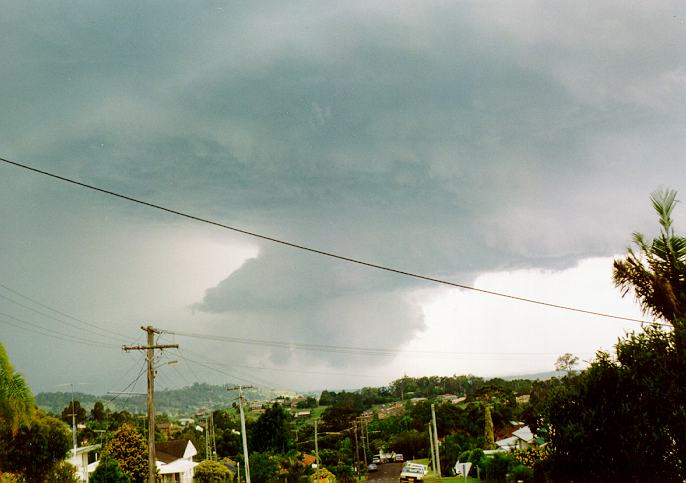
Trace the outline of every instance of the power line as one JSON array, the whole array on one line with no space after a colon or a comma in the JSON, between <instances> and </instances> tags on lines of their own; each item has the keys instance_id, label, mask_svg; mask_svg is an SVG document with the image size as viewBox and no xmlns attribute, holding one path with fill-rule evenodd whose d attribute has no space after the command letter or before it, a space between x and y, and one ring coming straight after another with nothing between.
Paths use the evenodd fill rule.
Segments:
<instances>
[{"instance_id":1,"label":"power line","mask_svg":"<svg viewBox=\"0 0 686 483\"><path fill-rule=\"evenodd\" d=\"M38 324L18 318L8 314L0 313L0 323L12 326L19 329L48 337L82 345L93 346L97 346L114 350L115 346L109 345L102 342L86 339L76 336L59 332L52 329L46 328ZM16 321L14 322L7 320L7 318Z\"/></svg>"},{"instance_id":2,"label":"power line","mask_svg":"<svg viewBox=\"0 0 686 483\"><path fill-rule=\"evenodd\" d=\"M267 241L297 249L363 266L439 284L532 304L595 316L645 324L650 322L644 320L615 315L527 298L490 290L482 289L464 284L453 282L386 266L318 249L250 231L198 216L176 210L157 204L98 187L14 161L0 157L0 161L21 168L75 185L152 208L192 220L208 224Z\"/></svg>"},{"instance_id":3,"label":"power line","mask_svg":"<svg viewBox=\"0 0 686 483\"><path fill-rule=\"evenodd\" d=\"M27 305L24 304L2 294L0 294L0 298L1 298L11 303L35 313L70 327L73 329L84 330L100 337L106 337L110 338L113 337L105 332L103 333L99 333L92 330L88 330L74 323L65 321ZM102 332L103 332L103 329L98 329Z\"/></svg>"},{"instance_id":4,"label":"power line","mask_svg":"<svg viewBox=\"0 0 686 483\"><path fill-rule=\"evenodd\" d=\"M298 349L303 350L341 353L346 354L358 354L374 356L392 356L400 354L411 355L442 356L448 357L463 356L468 357L493 355L498 356L513 356L556 355L557 353L524 352L518 353L512 352L508 353L502 352L469 352L425 350L409 350L385 348L374 348L354 346L343 346L323 344L311 344L296 342L286 342L225 336L213 334L190 333L174 331L167 331L167 333L183 337L248 345L253 345L278 348L289 350Z\"/></svg>"}]
</instances>

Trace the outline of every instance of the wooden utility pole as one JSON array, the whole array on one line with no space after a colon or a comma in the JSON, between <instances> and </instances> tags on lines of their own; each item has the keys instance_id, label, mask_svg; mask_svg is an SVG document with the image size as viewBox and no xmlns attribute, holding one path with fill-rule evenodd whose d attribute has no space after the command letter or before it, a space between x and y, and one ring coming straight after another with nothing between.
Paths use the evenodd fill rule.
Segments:
<instances>
[{"instance_id":1,"label":"wooden utility pole","mask_svg":"<svg viewBox=\"0 0 686 483\"><path fill-rule=\"evenodd\" d=\"M154 349L160 350L170 348L178 348L178 344L168 344L154 345L154 336L162 331L151 326L146 327L141 327L141 329L147 332L147 346L122 346L123 351L140 350L146 350L147 354L147 403L148 425L148 483L154 483L156 479L155 444L155 416L154 393L154 380L155 376L154 359Z\"/></svg>"},{"instance_id":2,"label":"wooden utility pole","mask_svg":"<svg viewBox=\"0 0 686 483\"><path fill-rule=\"evenodd\" d=\"M250 476L249 459L247 443L247 435L246 431L245 418L243 408L243 395L242 390L245 388L253 388L253 386L242 386L240 385L232 387L226 389L229 391L239 390L239 407L241 422L241 432L243 445L244 457L244 467L245 479L246 483L251 483Z\"/></svg>"},{"instance_id":3,"label":"wooden utility pole","mask_svg":"<svg viewBox=\"0 0 686 483\"><path fill-rule=\"evenodd\" d=\"M428 426L430 445L430 451L433 470L436 471L436 464L434 447L434 443L432 431L432 426L429 422Z\"/></svg>"},{"instance_id":4,"label":"wooden utility pole","mask_svg":"<svg viewBox=\"0 0 686 483\"><path fill-rule=\"evenodd\" d=\"M436 421L435 413L434 404L431 404L431 409L433 428L433 433L435 449L436 468L435 469L438 477L441 478L440 458L438 441L438 437Z\"/></svg>"},{"instance_id":5,"label":"wooden utility pole","mask_svg":"<svg viewBox=\"0 0 686 483\"><path fill-rule=\"evenodd\" d=\"M316 477L317 483L321 483L320 476L320 464L318 448L318 419L314 420L315 442L315 455L317 467L316 472Z\"/></svg>"}]
</instances>

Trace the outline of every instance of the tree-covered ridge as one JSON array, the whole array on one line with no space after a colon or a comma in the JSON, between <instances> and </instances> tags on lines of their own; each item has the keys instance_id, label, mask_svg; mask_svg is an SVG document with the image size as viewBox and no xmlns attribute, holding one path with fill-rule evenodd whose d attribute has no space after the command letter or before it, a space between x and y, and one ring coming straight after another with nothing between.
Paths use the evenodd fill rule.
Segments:
<instances>
[{"instance_id":1,"label":"tree-covered ridge","mask_svg":"<svg viewBox=\"0 0 686 483\"><path fill-rule=\"evenodd\" d=\"M191 415L199 410L230 406L236 399L235 393L227 391L225 385L214 385L196 382L190 386L177 389L167 389L157 390L155 394L156 407L158 411L178 415ZM133 413L146 412L146 399L145 395L124 396L102 395L100 396L75 392L74 399L79 401L83 407L90 408L98 401L105 402L108 408L117 411L125 410ZM43 409L54 414L61 412L63 408L72 401L72 392L41 392L36 395L36 404ZM270 400L278 396L280 392L263 389L248 389L244 391L244 395L249 401Z\"/></svg>"}]
</instances>

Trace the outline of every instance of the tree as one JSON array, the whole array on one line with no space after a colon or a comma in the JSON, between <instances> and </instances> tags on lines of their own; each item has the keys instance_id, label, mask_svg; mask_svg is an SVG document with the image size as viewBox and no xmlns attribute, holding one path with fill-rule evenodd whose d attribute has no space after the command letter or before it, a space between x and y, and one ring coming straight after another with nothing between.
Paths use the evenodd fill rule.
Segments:
<instances>
[{"instance_id":1,"label":"tree","mask_svg":"<svg viewBox=\"0 0 686 483\"><path fill-rule=\"evenodd\" d=\"M98 422L103 422L107 418L107 413L102 402L100 401L96 401L93 408L90 413L91 419Z\"/></svg>"},{"instance_id":2,"label":"tree","mask_svg":"<svg viewBox=\"0 0 686 483\"><path fill-rule=\"evenodd\" d=\"M267 483L273 481L276 477L278 469L277 463L275 461L272 457L265 453L255 452L250 454L249 460L251 480L257 483Z\"/></svg>"},{"instance_id":3,"label":"tree","mask_svg":"<svg viewBox=\"0 0 686 483\"><path fill-rule=\"evenodd\" d=\"M90 478L90 482L95 483L129 483L130 481L129 477L125 475L118 464L117 460L108 455L104 455L100 460L93 474Z\"/></svg>"},{"instance_id":4,"label":"tree","mask_svg":"<svg viewBox=\"0 0 686 483\"><path fill-rule=\"evenodd\" d=\"M568 373L568 374L574 372L574 367L578 364L579 358L571 353L565 353L558 357L554 365L555 371L564 371Z\"/></svg>"},{"instance_id":5,"label":"tree","mask_svg":"<svg viewBox=\"0 0 686 483\"><path fill-rule=\"evenodd\" d=\"M44 482L58 464L65 458L71 446L71 436L68 428L61 420L38 413L30 423L21 425L18 431L12 437L11 428L7 427L2 430L4 434L0 434L0 472L8 472L21 474L29 481Z\"/></svg>"},{"instance_id":6,"label":"tree","mask_svg":"<svg viewBox=\"0 0 686 483\"><path fill-rule=\"evenodd\" d=\"M147 443L141 434L137 432L135 428L129 424L124 424L114 436L107 444L104 451L108 456L115 459L118 463L123 473L130 478L132 483L141 483L146 481L148 474L148 452Z\"/></svg>"},{"instance_id":7,"label":"tree","mask_svg":"<svg viewBox=\"0 0 686 483\"><path fill-rule=\"evenodd\" d=\"M81 405L79 399L69 403L68 406L63 409L60 416L62 420L68 424L72 424L72 413L74 416L76 423L81 423L85 422L86 414L86 410Z\"/></svg>"},{"instance_id":8,"label":"tree","mask_svg":"<svg viewBox=\"0 0 686 483\"><path fill-rule=\"evenodd\" d=\"M686 473L686 239L673 233L671 215L676 203L676 192L667 190L654 192L650 199L659 217L660 235L650 242L638 232L633 235L635 249L629 248L625 258L614 262L613 280L625 295L632 290L644 312L671 324L672 331L658 324L652 324L619 340L614 355L601 352L585 371L545 386L532 403L539 408L537 432L546 434L550 442L550 453L547 463L553 481L684 481Z\"/></svg>"},{"instance_id":9,"label":"tree","mask_svg":"<svg viewBox=\"0 0 686 483\"><path fill-rule=\"evenodd\" d=\"M197 465L194 470L194 480L198 483L222 483L231 480L233 477L230 470L220 463L210 460L204 460Z\"/></svg>"},{"instance_id":10,"label":"tree","mask_svg":"<svg viewBox=\"0 0 686 483\"><path fill-rule=\"evenodd\" d=\"M32 418L35 405L33 396L28 386L23 377L19 374L15 373L3 345L0 342L0 428L6 425L10 429L12 434L16 434L19 428L22 423L28 423Z\"/></svg>"},{"instance_id":11,"label":"tree","mask_svg":"<svg viewBox=\"0 0 686 483\"><path fill-rule=\"evenodd\" d=\"M250 448L260 452L267 452L286 453L290 446L290 428L289 420L290 416L280 404L275 403L261 415L253 426L250 433L251 437L251 443Z\"/></svg>"},{"instance_id":12,"label":"tree","mask_svg":"<svg viewBox=\"0 0 686 483\"><path fill-rule=\"evenodd\" d=\"M633 234L633 243L637 249L629 248L624 259L614 261L613 279L616 286L622 289L623 297L632 290L644 313L670 322L676 330L682 331L686 325L686 237L676 235L672 226L671 216L677 202L675 190L658 190L651 195L651 200L659 219L660 235L651 241L647 240L645 236L637 232Z\"/></svg>"},{"instance_id":13,"label":"tree","mask_svg":"<svg viewBox=\"0 0 686 483\"><path fill-rule=\"evenodd\" d=\"M491 415L491 411L489 405L485 403L484 408L484 449L489 450L495 449L494 436L494 430L493 423Z\"/></svg>"}]
</instances>

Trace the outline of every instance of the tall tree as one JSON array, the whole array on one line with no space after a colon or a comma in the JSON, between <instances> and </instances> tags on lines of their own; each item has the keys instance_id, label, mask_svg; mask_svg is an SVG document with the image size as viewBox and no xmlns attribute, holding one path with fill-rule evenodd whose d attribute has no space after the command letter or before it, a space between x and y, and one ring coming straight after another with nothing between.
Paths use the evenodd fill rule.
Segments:
<instances>
[{"instance_id":1,"label":"tall tree","mask_svg":"<svg viewBox=\"0 0 686 483\"><path fill-rule=\"evenodd\" d=\"M16 434L19 428L22 423L28 423L33 415L35 405L33 396L27 384L22 376L14 371L3 345L0 342L0 426L8 426L12 434Z\"/></svg>"},{"instance_id":2,"label":"tall tree","mask_svg":"<svg viewBox=\"0 0 686 483\"><path fill-rule=\"evenodd\" d=\"M121 469L125 475L129 477L132 483L146 482L148 470L147 443L141 434L137 432L135 428L129 424L124 424L111 440L107 444L104 451L108 456L117 460Z\"/></svg>"},{"instance_id":3,"label":"tall tree","mask_svg":"<svg viewBox=\"0 0 686 483\"><path fill-rule=\"evenodd\" d=\"M252 427L250 432L251 440L250 448L258 452L286 453L290 447L291 441L290 436L291 430L290 425L290 415L279 403L275 403L263 413Z\"/></svg>"},{"instance_id":4,"label":"tall tree","mask_svg":"<svg viewBox=\"0 0 686 483\"><path fill-rule=\"evenodd\" d=\"M676 235L673 228L671 215L677 203L675 190L658 190L651 195L652 204L659 217L660 235L649 242L643 234L637 232L632 235L635 248L629 248L624 259L614 261L613 277L615 285L621 288L624 296L632 290L644 313L669 322L681 333L686 325L686 237Z\"/></svg>"}]
</instances>

